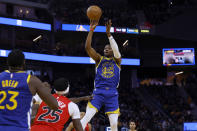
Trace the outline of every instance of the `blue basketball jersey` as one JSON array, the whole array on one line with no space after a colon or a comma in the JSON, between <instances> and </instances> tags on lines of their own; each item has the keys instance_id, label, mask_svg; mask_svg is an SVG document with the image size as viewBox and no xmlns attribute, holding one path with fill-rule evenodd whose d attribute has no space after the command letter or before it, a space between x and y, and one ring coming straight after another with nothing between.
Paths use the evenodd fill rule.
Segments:
<instances>
[{"instance_id":1,"label":"blue basketball jersey","mask_svg":"<svg viewBox=\"0 0 197 131\"><path fill-rule=\"evenodd\" d=\"M118 88L119 84L120 76L120 68L117 64L114 58L109 58L102 56L100 62L96 68L95 84L95 88L101 88L114 89Z\"/></svg>"},{"instance_id":2,"label":"blue basketball jersey","mask_svg":"<svg viewBox=\"0 0 197 131\"><path fill-rule=\"evenodd\" d=\"M21 72L10 73L9 71L5 71L5 72L0 73L0 127L6 126L10 126L24 128L30 128L30 118L32 99L32 95L29 89L28 84L30 78L30 74L29 76L26 72L19 71Z\"/></svg>"}]
</instances>

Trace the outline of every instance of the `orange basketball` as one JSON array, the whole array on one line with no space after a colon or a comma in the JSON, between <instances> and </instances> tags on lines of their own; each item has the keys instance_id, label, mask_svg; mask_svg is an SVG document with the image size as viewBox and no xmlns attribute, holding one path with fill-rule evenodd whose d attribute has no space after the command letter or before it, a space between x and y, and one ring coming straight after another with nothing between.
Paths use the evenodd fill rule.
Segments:
<instances>
[{"instance_id":1,"label":"orange basketball","mask_svg":"<svg viewBox=\"0 0 197 131\"><path fill-rule=\"evenodd\" d=\"M95 5L91 6L87 9L87 15L90 20L99 20L102 14L102 12L101 8Z\"/></svg>"}]
</instances>

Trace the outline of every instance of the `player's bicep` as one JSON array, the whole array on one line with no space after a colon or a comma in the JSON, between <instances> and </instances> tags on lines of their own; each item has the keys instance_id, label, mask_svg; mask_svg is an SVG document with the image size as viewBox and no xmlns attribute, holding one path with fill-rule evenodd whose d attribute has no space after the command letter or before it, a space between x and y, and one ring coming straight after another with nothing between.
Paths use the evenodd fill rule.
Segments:
<instances>
[{"instance_id":1,"label":"player's bicep","mask_svg":"<svg viewBox=\"0 0 197 131\"><path fill-rule=\"evenodd\" d=\"M120 58L114 58L116 63L117 63L120 68L121 66L122 59Z\"/></svg>"},{"instance_id":2,"label":"player's bicep","mask_svg":"<svg viewBox=\"0 0 197 131\"><path fill-rule=\"evenodd\" d=\"M33 124L35 117L39 108L39 104L33 104L32 109L31 120L31 124Z\"/></svg>"},{"instance_id":3,"label":"player's bicep","mask_svg":"<svg viewBox=\"0 0 197 131\"><path fill-rule=\"evenodd\" d=\"M75 103L71 102L68 104L68 108L69 114L70 115L72 119L80 119L80 112L78 107Z\"/></svg>"},{"instance_id":4,"label":"player's bicep","mask_svg":"<svg viewBox=\"0 0 197 131\"><path fill-rule=\"evenodd\" d=\"M83 130L80 120L80 114L78 106L74 103L72 102L71 101L68 105L68 110L70 115L72 119L73 125L76 130L77 131L83 131Z\"/></svg>"},{"instance_id":5,"label":"player's bicep","mask_svg":"<svg viewBox=\"0 0 197 131\"><path fill-rule=\"evenodd\" d=\"M91 58L97 63L100 61L101 57L102 56L98 53L92 48L88 48L87 50L86 48L86 51Z\"/></svg>"}]
</instances>

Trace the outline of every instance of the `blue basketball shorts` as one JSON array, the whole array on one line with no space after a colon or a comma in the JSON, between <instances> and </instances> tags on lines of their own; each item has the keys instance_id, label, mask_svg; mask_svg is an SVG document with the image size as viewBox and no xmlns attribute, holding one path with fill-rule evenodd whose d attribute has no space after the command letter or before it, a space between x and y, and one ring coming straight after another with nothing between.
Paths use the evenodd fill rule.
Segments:
<instances>
[{"instance_id":1,"label":"blue basketball shorts","mask_svg":"<svg viewBox=\"0 0 197 131\"><path fill-rule=\"evenodd\" d=\"M119 106L118 97L118 93L116 89L102 89L104 88L100 89L96 88L93 92L93 99L88 104L89 107L91 108L95 108L97 111L101 109L100 108L104 105L105 113L108 114L112 113L119 114Z\"/></svg>"}]
</instances>

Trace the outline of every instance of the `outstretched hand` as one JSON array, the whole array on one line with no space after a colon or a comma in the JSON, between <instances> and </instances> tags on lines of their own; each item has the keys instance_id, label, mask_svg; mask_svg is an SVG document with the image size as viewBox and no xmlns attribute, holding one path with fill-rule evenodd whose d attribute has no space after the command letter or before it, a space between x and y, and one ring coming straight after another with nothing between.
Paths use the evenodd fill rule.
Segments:
<instances>
[{"instance_id":1,"label":"outstretched hand","mask_svg":"<svg viewBox=\"0 0 197 131\"><path fill-rule=\"evenodd\" d=\"M109 20L105 23L107 36L110 37L111 36L110 31L111 26L112 24L111 19Z\"/></svg>"},{"instance_id":2,"label":"outstretched hand","mask_svg":"<svg viewBox=\"0 0 197 131\"><path fill-rule=\"evenodd\" d=\"M90 30L94 31L94 30L98 24L99 21L95 20L90 20Z\"/></svg>"}]
</instances>

